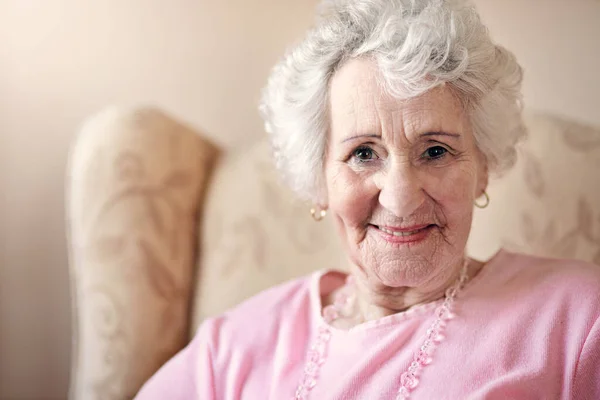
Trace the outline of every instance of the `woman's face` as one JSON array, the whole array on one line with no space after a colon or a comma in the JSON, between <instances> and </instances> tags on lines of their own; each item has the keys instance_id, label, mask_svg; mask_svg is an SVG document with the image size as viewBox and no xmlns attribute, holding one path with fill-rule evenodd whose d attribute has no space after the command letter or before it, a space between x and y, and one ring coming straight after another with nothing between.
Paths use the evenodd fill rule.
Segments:
<instances>
[{"instance_id":1,"label":"woman's face","mask_svg":"<svg viewBox=\"0 0 600 400\"><path fill-rule=\"evenodd\" d=\"M332 77L330 92L330 114L331 122L325 167L328 207L354 266L367 284L383 287L417 287L424 290L436 288L456 274L461 265L471 224L474 199L481 195L487 184L487 170L483 156L477 149L468 119L460 103L447 86L432 90L417 98L398 100L381 89L375 64L370 60L360 59L348 62Z\"/></svg>"}]
</instances>

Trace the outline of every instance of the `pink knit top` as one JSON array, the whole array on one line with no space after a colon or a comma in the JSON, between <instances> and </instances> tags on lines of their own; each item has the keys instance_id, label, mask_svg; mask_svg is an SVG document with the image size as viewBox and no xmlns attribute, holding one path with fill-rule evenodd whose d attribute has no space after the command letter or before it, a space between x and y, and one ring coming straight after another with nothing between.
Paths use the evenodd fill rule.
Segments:
<instances>
[{"instance_id":1,"label":"pink knit top","mask_svg":"<svg viewBox=\"0 0 600 400\"><path fill-rule=\"evenodd\" d=\"M600 399L600 267L579 261L536 258L501 250L460 293L453 307L456 317L449 322L444 332L445 338L436 348L432 363L423 369L417 386L410 399ZM148 381L135 399L142 400L291 399L301 378L307 352L323 319L321 315L321 296L344 284L344 274L331 271L320 271L306 278L292 281L261 293L221 316L204 321L190 344L171 360ZM325 363L320 367L317 385L311 391L310 399L394 399L402 372L406 370L425 337L438 301L359 325L346 331L333 328Z\"/></svg>"}]
</instances>

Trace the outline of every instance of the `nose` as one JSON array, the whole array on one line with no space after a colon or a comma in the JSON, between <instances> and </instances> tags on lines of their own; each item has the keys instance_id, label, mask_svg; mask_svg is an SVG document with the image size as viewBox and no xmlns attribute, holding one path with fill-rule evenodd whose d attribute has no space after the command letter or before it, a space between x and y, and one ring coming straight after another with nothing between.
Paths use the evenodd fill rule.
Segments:
<instances>
[{"instance_id":1,"label":"nose","mask_svg":"<svg viewBox=\"0 0 600 400\"><path fill-rule=\"evenodd\" d=\"M420 177L414 166L406 162L396 162L384 171L381 174L379 181L379 203L386 209L394 215L400 218L410 216L416 212L424 202L426 195Z\"/></svg>"}]
</instances>

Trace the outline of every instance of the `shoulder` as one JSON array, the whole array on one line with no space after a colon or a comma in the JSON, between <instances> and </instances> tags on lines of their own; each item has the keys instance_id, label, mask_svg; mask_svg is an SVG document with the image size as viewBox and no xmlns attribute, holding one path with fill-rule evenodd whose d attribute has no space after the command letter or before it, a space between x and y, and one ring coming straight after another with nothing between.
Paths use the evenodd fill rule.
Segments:
<instances>
[{"instance_id":1,"label":"shoulder","mask_svg":"<svg viewBox=\"0 0 600 400\"><path fill-rule=\"evenodd\" d=\"M250 318L255 321L258 319L272 319L273 316L279 316L284 313L288 313L292 309L296 309L303 308L309 305L312 286L317 284L318 278L322 275L323 271L318 271L306 276L291 280L264 290L252 297L244 301L237 306L225 313L223 317L231 321L242 321Z\"/></svg>"},{"instance_id":2,"label":"shoulder","mask_svg":"<svg viewBox=\"0 0 600 400\"><path fill-rule=\"evenodd\" d=\"M529 293L533 296L543 297L547 302L558 301L574 305L578 303L585 304L600 313L600 266L579 260L543 257L530 255L502 250L490 263L491 269L488 276L495 286L502 290L510 290Z\"/></svg>"},{"instance_id":3,"label":"shoulder","mask_svg":"<svg viewBox=\"0 0 600 400\"><path fill-rule=\"evenodd\" d=\"M600 289L600 266L584 261L572 259L542 257L520 253L504 251L503 266L508 272L507 277L517 274L521 276L525 279L529 278L540 283L549 283L559 286L576 284L584 289L588 289L597 293Z\"/></svg>"},{"instance_id":4,"label":"shoulder","mask_svg":"<svg viewBox=\"0 0 600 400\"><path fill-rule=\"evenodd\" d=\"M225 388L239 385L239 381L248 378L250 364L252 374L264 375L266 370L272 365L273 354L280 351L277 338L283 334L292 339L289 343L291 347L298 341L293 338L301 329L303 317L306 322L310 307L310 290L312 284L316 282L321 273L315 273L309 276L287 282L263 291L222 315L207 319L201 324L189 345L166 364L144 387L136 399L188 399L194 392L204 399L223 399ZM298 325L298 332L295 328L294 323Z\"/></svg>"},{"instance_id":5,"label":"shoulder","mask_svg":"<svg viewBox=\"0 0 600 400\"><path fill-rule=\"evenodd\" d=\"M289 281L265 290L248 299L221 315L205 320L200 327L197 334L202 336L220 348L233 346L239 349L247 344L256 349L260 348L261 343L268 345L270 341L276 339L280 331L295 324L308 324L313 304L311 296L314 296L313 286L317 284L322 271L318 271L310 275Z\"/></svg>"}]
</instances>

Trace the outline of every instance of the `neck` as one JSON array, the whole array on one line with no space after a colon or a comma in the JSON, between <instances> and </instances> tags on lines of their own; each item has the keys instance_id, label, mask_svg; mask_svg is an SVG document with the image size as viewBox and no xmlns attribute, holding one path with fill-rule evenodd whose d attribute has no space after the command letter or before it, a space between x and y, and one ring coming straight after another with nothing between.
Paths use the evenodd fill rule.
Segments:
<instances>
[{"instance_id":1,"label":"neck","mask_svg":"<svg viewBox=\"0 0 600 400\"><path fill-rule=\"evenodd\" d=\"M355 271L351 274L354 278L356 295L356 301L353 313L349 318L354 322L353 325L377 319L400 312L405 311L413 307L424 304L443 298L446 290L457 282L461 272L463 264L452 269L455 272L431 287L409 287L393 288L376 285L369 285L365 280L360 279L361 275ZM467 261L467 274L471 280L483 267L483 263L472 260ZM349 321L340 321L340 326L347 326ZM329 297L328 302L334 297Z\"/></svg>"},{"instance_id":2,"label":"neck","mask_svg":"<svg viewBox=\"0 0 600 400\"><path fill-rule=\"evenodd\" d=\"M356 311L360 314L361 320L365 321L375 320L390 315L405 311L413 307L431 302L439 299L443 297L446 289L455 283L460 273L460 268L457 273L453 274L432 289L424 289L417 287L385 288L386 287L370 287L360 280L356 280Z\"/></svg>"}]
</instances>

